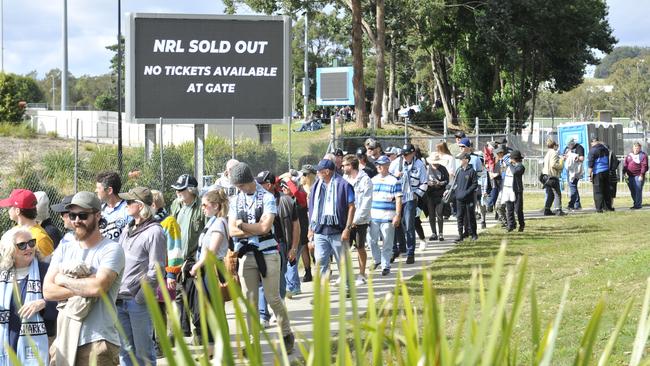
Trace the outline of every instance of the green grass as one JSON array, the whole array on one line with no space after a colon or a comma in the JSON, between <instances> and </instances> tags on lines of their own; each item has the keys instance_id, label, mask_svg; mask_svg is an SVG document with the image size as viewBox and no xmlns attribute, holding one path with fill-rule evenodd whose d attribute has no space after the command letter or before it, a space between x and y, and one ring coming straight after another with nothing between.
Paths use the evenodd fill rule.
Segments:
<instances>
[{"instance_id":1,"label":"green grass","mask_svg":"<svg viewBox=\"0 0 650 366\"><path fill-rule=\"evenodd\" d=\"M545 201L545 194L541 191L538 190L534 191L524 191L524 211L536 211L543 210ZM626 183L620 183L617 190L617 198L614 199L614 208L626 208L631 207L633 203ZM591 187L585 187L580 190L582 207L587 209L595 207ZM563 209L567 207L569 198L565 192L563 192L562 199L562 203ZM645 202L649 202L650 198L646 195L644 199Z\"/></svg>"},{"instance_id":2,"label":"green grass","mask_svg":"<svg viewBox=\"0 0 650 366\"><path fill-rule=\"evenodd\" d=\"M598 353L603 349L612 330L627 301L633 299L631 315L624 324L613 351L611 364L628 363L631 352L647 279L650 275L650 240L647 235L647 223L650 219L650 211L639 211L586 215L579 215L539 220L528 220L525 233L506 235L498 228L489 229L475 244L464 244L442 256L429 268L433 287L444 301L448 335L452 336L459 321L460 309L467 305L470 279L474 268L482 266L486 282L490 281L491 269L502 239L507 237L506 265L514 265L518 258L526 256L528 260L527 278L533 278L540 314L542 329L553 320L557 311L566 281L571 281L564 316L560 326L552 364L563 365L572 363L584 332L597 303L603 294L606 301L598 335L593 349ZM531 306L528 298L522 309L521 319L514 330L512 339L518 342L518 364L531 363ZM419 275L408 281L408 288L420 308L426 303L422 297L423 277Z\"/></svg>"},{"instance_id":3,"label":"green grass","mask_svg":"<svg viewBox=\"0 0 650 366\"><path fill-rule=\"evenodd\" d=\"M11 137L27 139L31 139L37 137L37 132L29 123L25 123L0 122L0 137Z\"/></svg>"}]
</instances>

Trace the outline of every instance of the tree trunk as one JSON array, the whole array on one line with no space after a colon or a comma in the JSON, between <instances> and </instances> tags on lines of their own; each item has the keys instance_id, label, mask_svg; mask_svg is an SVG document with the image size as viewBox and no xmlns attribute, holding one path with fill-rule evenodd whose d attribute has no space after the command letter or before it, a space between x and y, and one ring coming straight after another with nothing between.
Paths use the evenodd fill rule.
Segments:
<instances>
[{"instance_id":1,"label":"tree trunk","mask_svg":"<svg viewBox=\"0 0 650 366\"><path fill-rule=\"evenodd\" d=\"M432 50L430 54L430 59L432 70L436 83L447 121L454 122L456 121L456 113L452 101L452 96L446 76L446 70L444 70L444 60L439 60L439 57L436 57L436 51Z\"/></svg>"},{"instance_id":2,"label":"tree trunk","mask_svg":"<svg viewBox=\"0 0 650 366\"><path fill-rule=\"evenodd\" d=\"M363 59L362 30L362 19L361 0L351 0L352 20L352 44L353 68L354 72L353 81L355 104L356 123L359 128L367 128L365 101L365 88L363 76Z\"/></svg>"},{"instance_id":3,"label":"tree trunk","mask_svg":"<svg viewBox=\"0 0 650 366\"><path fill-rule=\"evenodd\" d=\"M398 108L395 104L396 95L395 90L395 85L396 79L395 75L396 63L396 57L394 49L395 45L392 46L389 55L389 74L388 97L387 107L388 111L387 116L387 120L391 122L395 121L396 116L394 114L394 110Z\"/></svg>"},{"instance_id":4,"label":"tree trunk","mask_svg":"<svg viewBox=\"0 0 650 366\"><path fill-rule=\"evenodd\" d=\"M384 0L377 0L376 7L376 25L377 29L375 43L375 47L377 59L376 68L376 82L375 86L373 108L372 112L374 117L376 128L381 128L382 107L385 85L385 59L384 55L385 51L385 33L384 10Z\"/></svg>"}]
</instances>

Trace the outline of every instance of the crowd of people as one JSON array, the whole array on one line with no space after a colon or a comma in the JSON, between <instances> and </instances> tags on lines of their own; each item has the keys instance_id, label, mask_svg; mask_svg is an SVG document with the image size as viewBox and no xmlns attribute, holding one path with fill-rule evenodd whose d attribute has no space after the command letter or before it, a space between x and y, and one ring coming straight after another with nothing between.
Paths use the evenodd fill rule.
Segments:
<instances>
[{"instance_id":1,"label":"crowd of people","mask_svg":"<svg viewBox=\"0 0 650 366\"><path fill-rule=\"evenodd\" d=\"M506 231L524 231L523 194L524 157L520 151L509 148L505 139L489 142L478 151L462 132L456 134L457 155L452 155L446 141L440 141L426 158L414 144L384 148L373 138L350 154L338 149L325 155L318 163L276 175L268 170L254 173L246 162L228 160L223 175L212 185L200 190L196 179L188 174L181 175L171 187L177 196L168 211L162 192L139 186L122 193L121 177L113 171L97 174L95 192L80 191L51 206L45 193L16 188L0 205L17 225L2 235L0 245L0 341L7 344L24 365L36 364L36 354L51 365L88 365L94 356L98 365L132 365L131 352L139 364L156 364L158 338L168 334L155 334L145 301L143 283L155 288L163 315L178 316L186 337L200 332L198 301L200 283L207 289L207 276L212 273L225 283L225 275L209 265L208 253L225 263L240 284L243 295L259 311L247 314L247 321L269 326L273 313L282 331L282 340L288 352L293 351L294 339L286 300L301 294L301 282L313 281L312 266L325 278L330 278L332 257L339 266L351 265L344 260L347 250L354 246L358 260L357 286L364 285L369 272L377 270L384 276L390 275L392 264L404 255L406 264L415 264L417 240L421 251L435 241L446 241L442 222L455 215L458 236L455 242L478 240L478 225L485 229L487 213L493 212ZM572 140L561 155L556 142L548 141L541 180L546 192L544 215L563 215L560 190L561 170L566 169L570 194L569 211L582 208L577 185L586 159L593 186L596 211L612 210L613 174L617 160L602 142L594 140L586 157L584 147ZM647 156L637 143L623 162L635 208L642 206L642 187L648 167ZM60 233L49 217L50 211L61 216L66 232ZM426 239L420 218L427 217L433 234ZM165 309L164 292L176 301L176 309ZM9 364L8 348L0 353L0 365ZM156 271L161 268L165 277L164 286L158 286ZM112 314L116 312L123 334L118 333ZM299 268L301 262L305 272L301 279Z\"/></svg>"}]
</instances>

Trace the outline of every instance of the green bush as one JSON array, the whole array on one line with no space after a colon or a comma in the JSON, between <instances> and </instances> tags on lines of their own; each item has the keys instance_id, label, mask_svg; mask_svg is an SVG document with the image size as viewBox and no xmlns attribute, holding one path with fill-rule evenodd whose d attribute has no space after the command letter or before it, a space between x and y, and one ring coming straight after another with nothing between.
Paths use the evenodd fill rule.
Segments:
<instances>
[{"instance_id":1,"label":"green bush","mask_svg":"<svg viewBox=\"0 0 650 366\"><path fill-rule=\"evenodd\" d=\"M26 139L31 139L37 137L37 132L30 124L26 123L2 122L0 125L0 136L5 137L12 137Z\"/></svg>"}]
</instances>

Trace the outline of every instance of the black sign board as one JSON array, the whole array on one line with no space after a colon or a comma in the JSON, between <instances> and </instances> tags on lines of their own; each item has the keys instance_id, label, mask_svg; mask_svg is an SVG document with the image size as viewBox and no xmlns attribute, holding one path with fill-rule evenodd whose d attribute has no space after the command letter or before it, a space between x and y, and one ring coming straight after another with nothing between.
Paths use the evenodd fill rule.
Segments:
<instances>
[{"instance_id":1,"label":"black sign board","mask_svg":"<svg viewBox=\"0 0 650 366\"><path fill-rule=\"evenodd\" d=\"M161 117L165 123L230 123L233 116L238 123L282 123L289 115L289 78L290 52L289 38L290 22L288 17L268 16L225 16L134 13L129 15L126 49L127 87L127 118L139 123L157 123Z\"/></svg>"}]
</instances>

